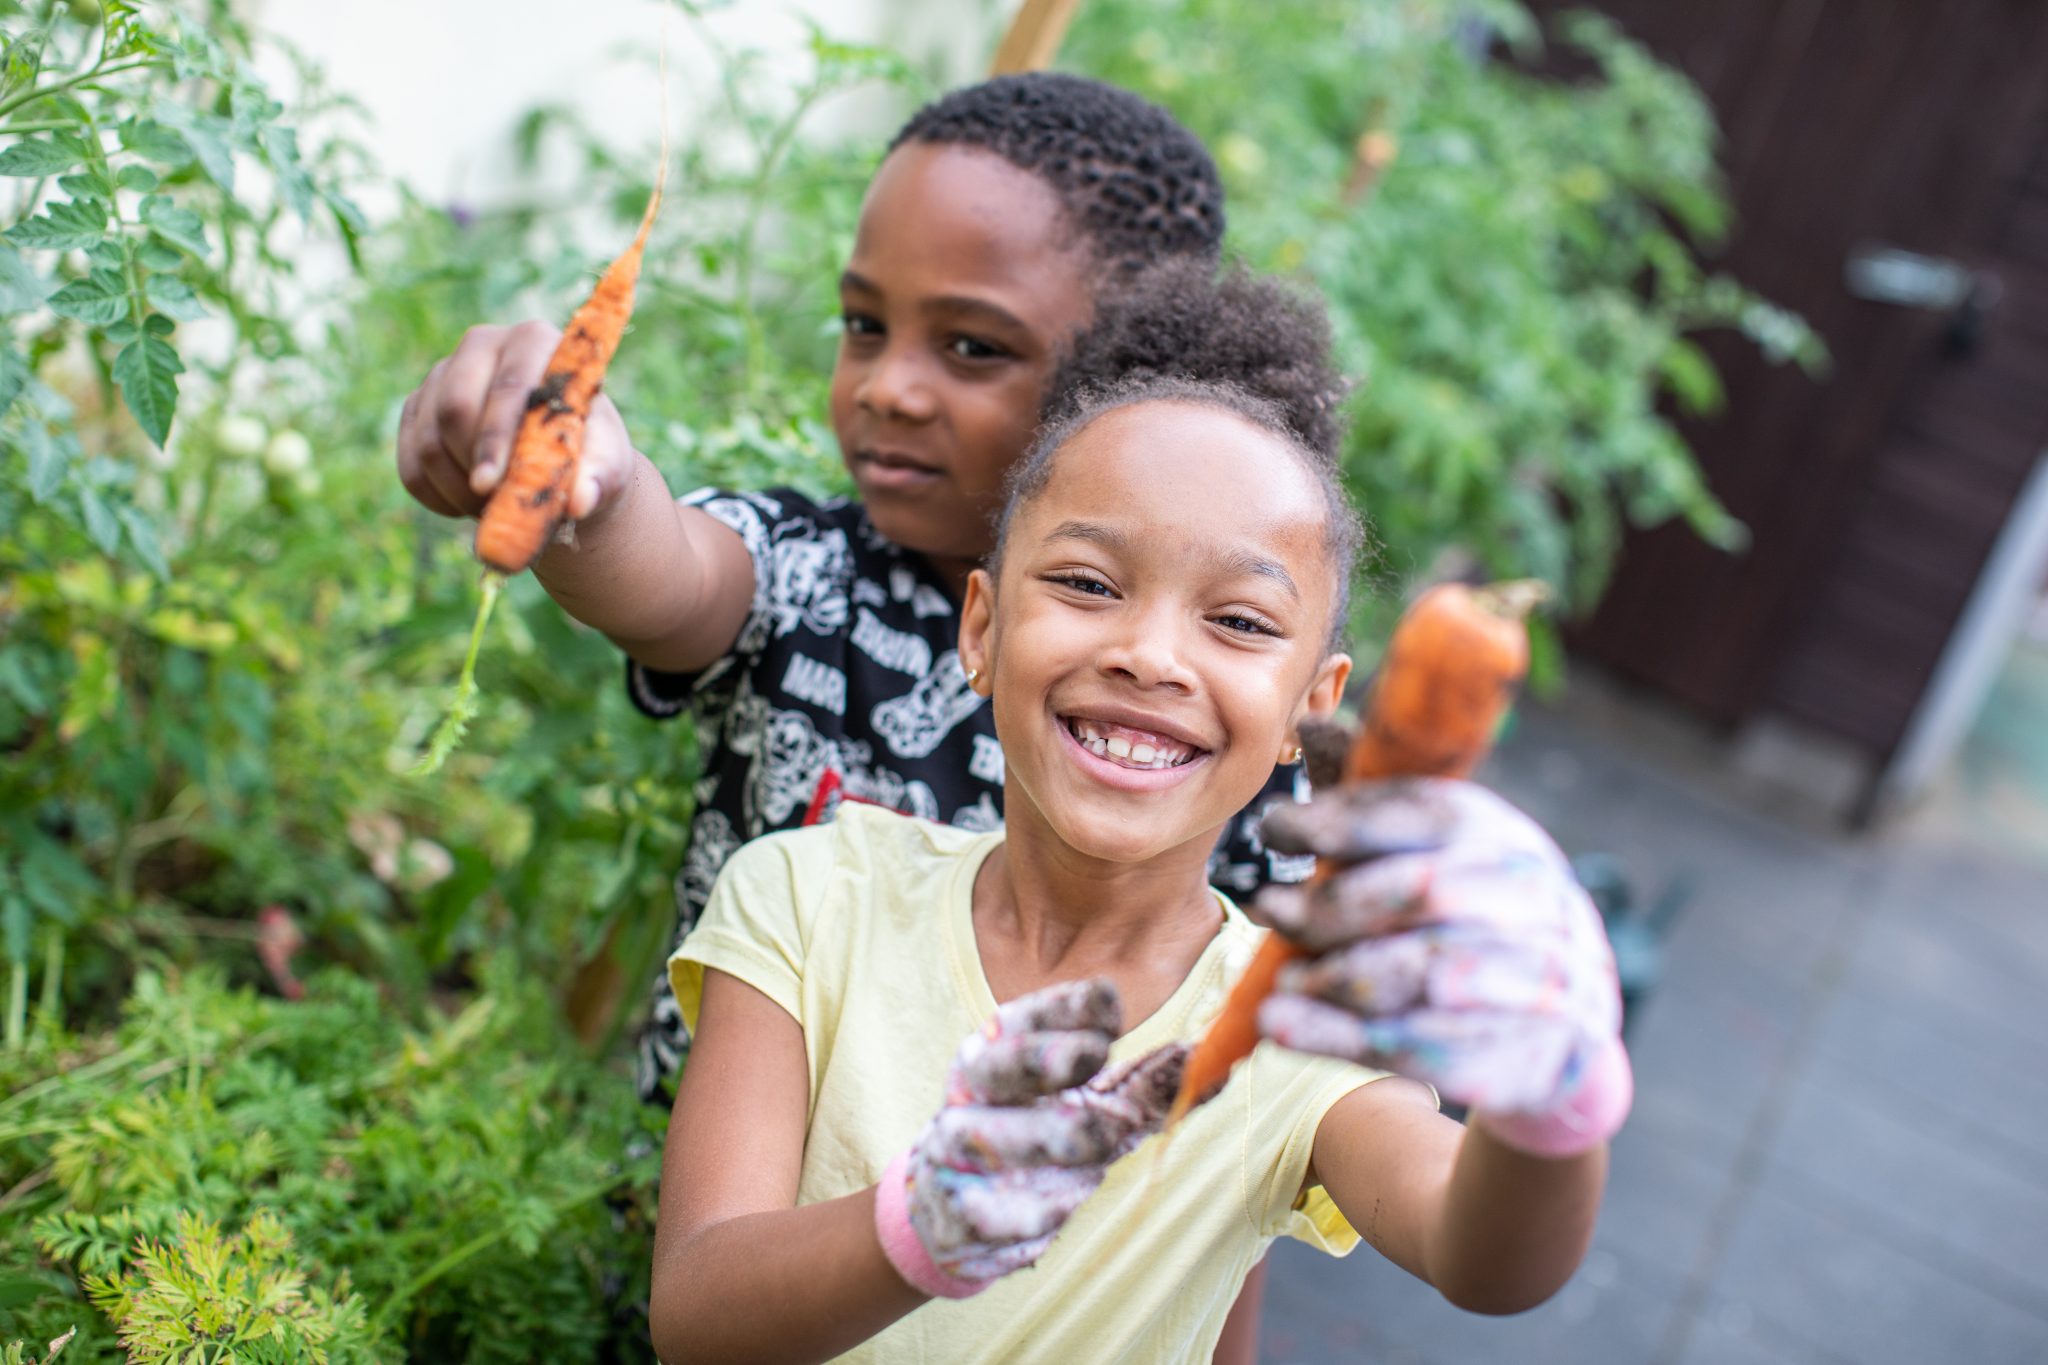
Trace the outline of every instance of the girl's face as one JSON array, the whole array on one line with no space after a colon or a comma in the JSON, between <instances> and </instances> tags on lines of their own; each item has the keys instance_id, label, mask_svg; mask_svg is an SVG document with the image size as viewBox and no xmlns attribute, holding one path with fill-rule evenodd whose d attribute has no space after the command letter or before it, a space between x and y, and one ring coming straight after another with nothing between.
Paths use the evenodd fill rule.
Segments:
<instances>
[{"instance_id":1,"label":"girl's face","mask_svg":"<svg viewBox=\"0 0 2048 1365\"><path fill-rule=\"evenodd\" d=\"M1059 348L1091 318L1090 262L1053 191L1043 181L988 152L956 146L908 144L889 155L871 183L840 290L845 326L831 386L831 416L845 461L880 533L962 577L992 546L992 518L1000 507L1003 479L1032 439Z\"/></svg>"},{"instance_id":2,"label":"girl's face","mask_svg":"<svg viewBox=\"0 0 2048 1365\"><path fill-rule=\"evenodd\" d=\"M1048 485L1016 514L996 581L980 570L970 579L962 622L962 666L979 670L1006 758L1006 822L1044 825L1075 852L1104 861L1134 864L1178 849L1205 861L1221 826L1248 802L1295 745L1302 717L1335 709L1351 660L1325 652L1337 585L1326 548L1327 508L1316 481L1274 436L1231 414L1184 402L1153 402L1112 411L1089 425L1058 454Z\"/></svg>"}]
</instances>

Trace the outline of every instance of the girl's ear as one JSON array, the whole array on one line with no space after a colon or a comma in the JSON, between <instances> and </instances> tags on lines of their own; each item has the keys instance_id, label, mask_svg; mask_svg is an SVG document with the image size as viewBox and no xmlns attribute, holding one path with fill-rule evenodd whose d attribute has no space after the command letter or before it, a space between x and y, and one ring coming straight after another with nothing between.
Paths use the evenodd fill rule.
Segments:
<instances>
[{"instance_id":1,"label":"girl's ear","mask_svg":"<svg viewBox=\"0 0 2048 1365\"><path fill-rule=\"evenodd\" d=\"M1318 673L1307 691L1291 725L1287 746L1280 759L1283 764L1298 761L1300 757L1300 743L1297 726L1304 716L1326 717L1334 713L1342 701L1345 687L1353 667L1353 661L1348 654L1334 653L1325 659Z\"/></svg>"},{"instance_id":2,"label":"girl's ear","mask_svg":"<svg viewBox=\"0 0 2048 1365\"><path fill-rule=\"evenodd\" d=\"M984 697L992 694L992 660L994 640L994 587L992 578L985 569L975 569L969 575L962 604L959 635L960 665L967 673L971 690Z\"/></svg>"}]
</instances>

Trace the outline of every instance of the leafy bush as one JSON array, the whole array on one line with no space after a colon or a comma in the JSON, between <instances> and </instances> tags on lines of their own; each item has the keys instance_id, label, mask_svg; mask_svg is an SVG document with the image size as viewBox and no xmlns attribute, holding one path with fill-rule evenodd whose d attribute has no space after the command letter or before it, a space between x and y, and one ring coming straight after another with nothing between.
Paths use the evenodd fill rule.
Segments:
<instances>
[{"instance_id":1,"label":"leafy bush","mask_svg":"<svg viewBox=\"0 0 2048 1365\"><path fill-rule=\"evenodd\" d=\"M1171 107L1214 148L1228 184L1233 245L1258 267L1307 274L1330 302L1345 370L1360 377L1345 467L1383 546L1388 587L1430 567L1448 548L1467 552L1488 575L1543 577L1583 610L1597 600L1626 521L1650 525L1680 515L1715 543L1738 545L1742 533L1707 490L1666 409L1709 410L1721 400L1714 368L1688 335L1713 326L1739 327L1774 357L1818 362L1818 345L1799 321L1697 264L1691 241L1711 247L1727 224L1714 161L1716 128L1696 89L1592 14L1569 18L1557 34L1592 70L1571 82L1537 79L1516 59L1539 55L1539 29L1517 0L1420 0L1400 4L1321 0L1275 7L1246 0L1102 0L1082 7L1062 63L1141 91ZM1221 98L1218 91L1260 91L1259 98Z\"/></svg>"},{"instance_id":2,"label":"leafy bush","mask_svg":"<svg viewBox=\"0 0 2048 1365\"><path fill-rule=\"evenodd\" d=\"M660 1115L639 1104L617 1070L590 1062L562 1037L547 995L504 956L485 967L485 986L455 1014L404 1019L369 981L342 971L316 975L303 1001L287 1002L228 987L218 971L136 978L117 1031L81 1046L49 1036L0 1064L0 1187L20 1191L0 1233L0 1267L43 1267L0 1280L15 1309L14 1332L37 1338L80 1326L66 1359L109 1355L109 1333L80 1305L80 1292L103 1310L136 1360L178 1359L191 1331L270 1346L240 1359L294 1359L315 1346L339 1359L591 1359L616 1332L630 1346L645 1328L612 1320L645 1276Z\"/></svg>"}]
</instances>

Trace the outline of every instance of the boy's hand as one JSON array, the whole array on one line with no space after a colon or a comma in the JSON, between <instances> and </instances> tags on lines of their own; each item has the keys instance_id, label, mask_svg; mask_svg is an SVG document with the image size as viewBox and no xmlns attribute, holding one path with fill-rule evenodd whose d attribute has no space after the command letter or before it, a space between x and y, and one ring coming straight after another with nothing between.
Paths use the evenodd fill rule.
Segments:
<instances>
[{"instance_id":1,"label":"boy's hand","mask_svg":"<svg viewBox=\"0 0 2048 1365\"><path fill-rule=\"evenodd\" d=\"M1304 806L1278 808L1266 819L1265 842L1282 851L1315 853L1342 868L1316 889L1270 886L1257 903L1272 924L1317 955L1286 969L1259 1014L1262 1033L1287 1046L1382 1067L1426 1081L1447 1097L1493 1114L1552 1116L1578 1104L1589 1079L1626 1090L1626 1059L1619 1045L1621 1006L1614 961L1600 918L1558 849L1533 821L1486 789L1467 782L1430 778L1333 791Z\"/></svg>"},{"instance_id":2,"label":"boy's hand","mask_svg":"<svg viewBox=\"0 0 2048 1365\"><path fill-rule=\"evenodd\" d=\"M427 509L448 517L477 515L502 478L519 423L561 337L559 329L539 321L516 325L471 327L452 354L437 363L403 405L397 444L398 473L406 490ZM609 398L600 394L588 416L577 481L566 509L571 520L583 519L610 503L629 482L634 454L623 421Z\"/></svg>"},{"instance_id":3,"label":"boy's hand","mask_svg":"<svg viewBox=\"0 0 2048 1365\"><path fill-rule=\"evenodd\" d=\"M878 1197L878 1230L892 1262L913 1286L930 1293L961 1297L1037 1260L1066 1219L1102 1181L1108 1165L1160 1127L1177 1091L1186 1048L1167 1046L1106 1074L1098 1074L1120 1029L1120 1005L1113 985L1097 980L1061 984L1012 1001L962 1044L949 1075L946 1104L885 1176ZM901 1229L892 1229L892 1204L906 1219L918 1245L904 1246Z\"/></svg>"}]
</instances>

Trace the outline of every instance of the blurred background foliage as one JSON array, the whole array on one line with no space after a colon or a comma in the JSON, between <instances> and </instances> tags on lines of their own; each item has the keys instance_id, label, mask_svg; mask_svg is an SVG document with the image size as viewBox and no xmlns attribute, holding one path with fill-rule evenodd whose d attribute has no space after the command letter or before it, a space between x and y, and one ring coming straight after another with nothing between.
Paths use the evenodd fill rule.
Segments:
<instances>
[{"instance_id":1,"label":"blurred background foliage","mask_svg":"<svg viewBox=\"0 0 2048 1365\"><path fill-rule=\"evenodd\" d=\"M655 146L608 147L563 110L537 108L516 133L521 155L579 158L590 198L476 211L411 199L373 223L354 204L375 181L351 106L296 58L297 89L273 93L254 73L255 34L220 0L172 5L0 0L0 1020L0 1341L41 1345L75 1327L65 1360L188 1358L195 1323L246 1359L635 1359L661 1117L631 1101L619 1038L666 942L694 772L689 726L647 724L625 703L616 651L557 612L529 578L511 584L482 656L482 712L464 747L431 782L403 776L455 677L477 591L466 531L417 510L390 470L397 404L472 322L566 315L644 204ZM1681 516L1723 544L1741 535L1705 491L1669 415L1719 401L1713 370L1688 335L1736 326L1774 355L1816 361L1802 325L1697 263L1725 227L1710 118L1690 86L1589 18L1550 37L1580 56L1567 82L1538 79L1544 39L1516 4L1102 0L1084 5L1060 63L1165 102L1210 142L1231 186L1232 247L1256 266L1310 278L1330 299L1345 365L1360 378L1346 468L1381 537L1380 588L1360 610L1368 641L1405 580L1450 558L1555 582L1578 607L1595 600L1623 524ZM693 6L680 23L720 71L675 155L670 197L611 391L671 484L840 486L823 400L837 329L834 282L880 142L834 144L809 115L841 90L882 86L904 112L937 87L895 56L811 33L801 53L732 51ZM303 264L324 252L347 264L327 280Z\"/></svg>"}]
</instances>

